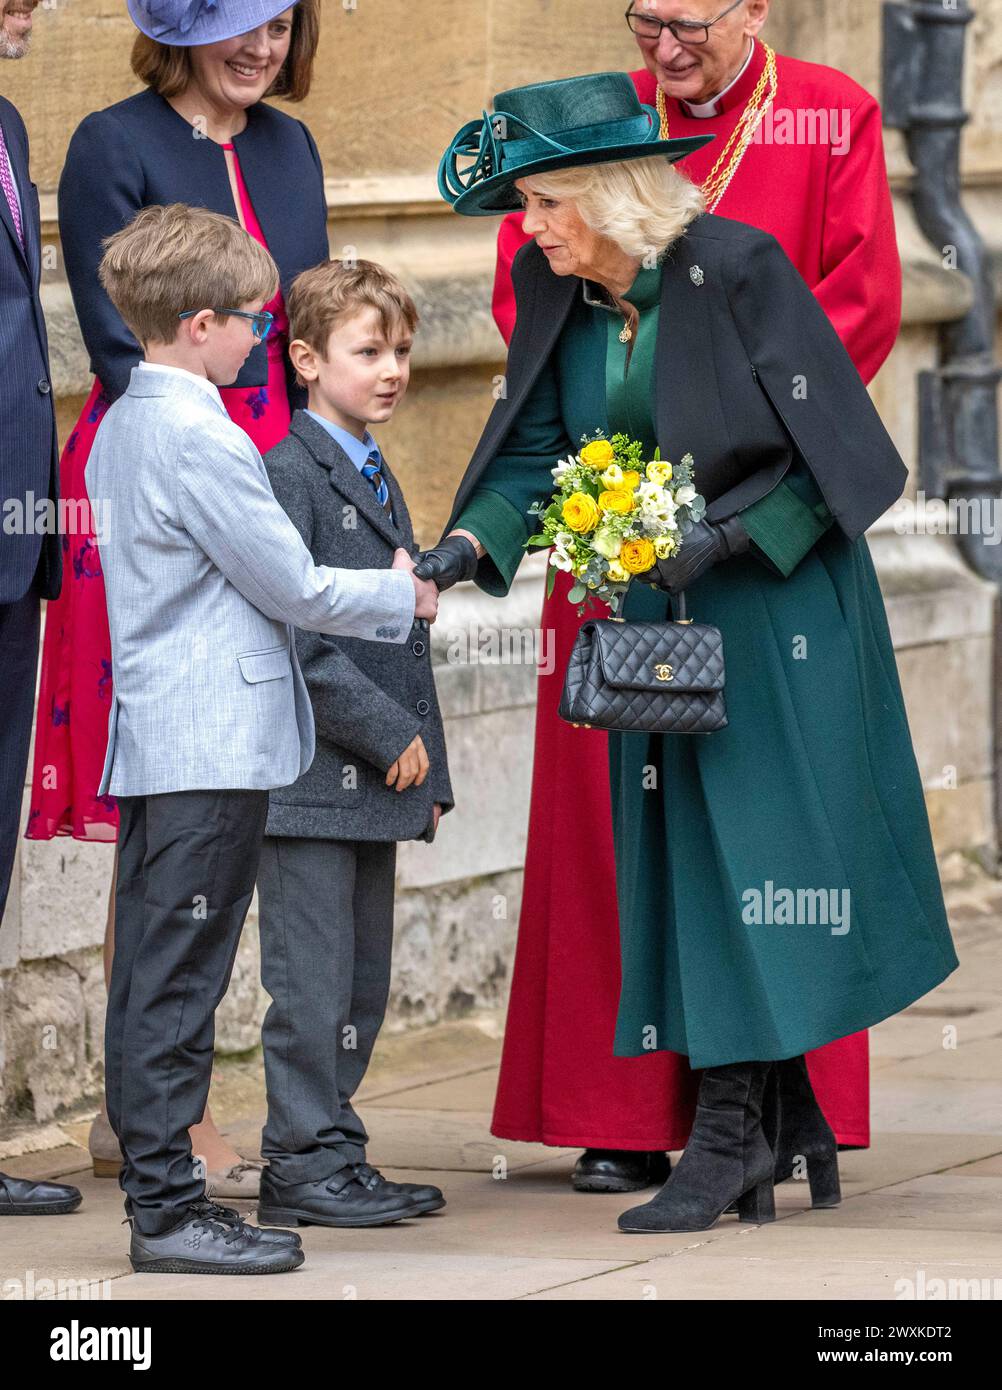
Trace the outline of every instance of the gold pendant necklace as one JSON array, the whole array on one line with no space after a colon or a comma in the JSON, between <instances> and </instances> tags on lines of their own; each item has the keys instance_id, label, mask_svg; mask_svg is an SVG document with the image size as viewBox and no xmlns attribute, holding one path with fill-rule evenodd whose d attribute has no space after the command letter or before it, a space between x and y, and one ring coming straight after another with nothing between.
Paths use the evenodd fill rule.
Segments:
<instances>
[{"instance_id":1,"label":"gold pendant necklace","mask_svg":"<svg viewBox=\"0 0 1002 1390\"><path fill-rule=\"evenodd\" d=\"M702 187L706 202L706 211L714 212L735 174L762 120L775 99L778 83L775 52L768 44L763 43L766 56L766 63L757 85L733 131ZM662 88L658 84L656 92L656 106L660 121L660 137L664 140L670 138L667 104Z\"/></svg>"},{"instance_id":2,"label":"gold pendant necklace","mask_svg":"<svg viewBox=\"0 0 1002 1390\"><path fill-rule=\"evenodd\" d=\"M620 342L625 344L631 342L633 335L633 330L629 322L630 321L626 321L623 328L618 335Z\"/></svg>"}]
</instances>

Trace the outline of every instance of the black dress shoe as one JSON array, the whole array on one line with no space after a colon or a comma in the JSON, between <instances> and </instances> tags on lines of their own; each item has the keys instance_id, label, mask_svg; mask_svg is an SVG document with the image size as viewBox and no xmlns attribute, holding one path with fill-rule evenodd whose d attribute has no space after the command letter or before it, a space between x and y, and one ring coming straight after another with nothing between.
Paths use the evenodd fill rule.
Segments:
<instances>
[{"instance_id":1,"label":"black dress shoe","mask_svg":"<svg viewBox=\"0 0 1002 1390\"><path fill-rule=\"evenodd\" d=\"M279 1242L264 1240L264 1234L240 1221L222 1220L214 1203L204 1201L191 1204L185 1221L173 1230L161 1235L145 1235L133 1226L129 1258L136 1273L174 1273L260 1275L289 1272L304 1264L303 1250L286 1240Z\"/></svg>"},{"instance_id":2,"label":"black dress shoe","mask_svg":"<svg viewBox=\"0 0 1002 1390\"><path fill-rule=\"evenodd\" d=\"M417 1215L439 1210L446 1205L446 1200L441 1190L436 1186L411 1183L399 1183L387 1179L376 1169L367 1163L352 1166L357 1179L368 1191L378 1191L385 1194L396 1193L410 1200L413 1204L412 1214Z\"/></svg>"},{"instance_id":3,"label":"black dress shoe","mask_svg":"<svg viewBox=\"0 0 1002 1390\"><path fill-rule=\"evenodd\" d=\"M76 1187L52 1182L35 1182L19 1179L0 1173L0 1215L52 1215L72 1212L81 1204L82 1195Z\"/></svg>"},{"instance_id":4,"label":"black dress shoe","mask_svg":"<svg viewBox=\"0 0 1002 1390\"><path fill-rule=\"evenodd\" d=\"M280 1184L271 1177L269 1168L262 1174L258 1218L261 1225L318 1225L353 1228L385 1225L420 1214L412 1198L398 1191L385 1191L395 1185L384 1183L369 1188L358 1181L352 1168L348 1167L318 1182L295 1184Z\"/></svg>"},{"instance_id":5,"label":"black dress shoe","mask_svg":"<svg viewBox=\"0 0 1002 1390\"><path fill-rule=\"evenodd\" d=\"M572 1175L572 1185L575 1190L585 1192L634 1192L653 1185L662 1185L667 1179L672 1168L667 1153L657 1152L586 1149L578 1159Z\"/></svg>"}]
</instances>

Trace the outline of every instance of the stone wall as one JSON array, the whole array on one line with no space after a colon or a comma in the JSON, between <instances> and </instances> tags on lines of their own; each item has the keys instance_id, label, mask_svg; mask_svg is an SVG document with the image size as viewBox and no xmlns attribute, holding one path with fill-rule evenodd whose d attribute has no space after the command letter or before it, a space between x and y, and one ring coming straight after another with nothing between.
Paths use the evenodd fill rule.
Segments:
<instances>
[{"instance_id":1,"label":"stone wall","mask_svg":"<svg viewBox=\"0 0 1002 1390\"><path fill-rule=\"evenodd\" d=\"M382 440L402 479L423 540L435 538L467 458L491 406L504 349L489 314L495 221L455 218L436 195L434 173L440 152L455 130L508 85L639 63L616 0L324 0L323 38L314 91L298 109L317 137L327 176L332 251L348 246L397 270L412 287L422 313L411 393ZM517 922L532 753L533 668L525 663L474 664L454 657L456 634L536 628L541 596L541 560L526 563L507 601L495 604L466 585L447 596L433 642L459 809L444 820L435 845L406 845L401 850L391 1026L403 1028L499 1004L505 996ZM43 1121L99 1089L103 994L101 954L112 848L63 840L23 845L0 938L0 1119ZM996 595L963 566L949 538L898 536L889 518L872 530L871 543L887 604L938 849L993 850L991 708ZM19 105L30 130L48 254L44 291L63 438L89 386L88 367L61 268L54 192L69 135L82 116L137 89L127 64L132 32L122 0L47 0L38 11L32 57L0 69L4 94ZM938 326L967 311L971 287L922 241L907 203L908 166L900 136L885 133L905 278L904 322L898 345L871 388L874 399L906 460L915 462L916 371L935 363ZM968 103L974 117L965 137L964 169L968 203L991 245L1002 290L1002 0L981 0L969 44ZM841 67L874 92L879 89L879 0L775 0L766 35L779 50ZM256 1046L262 1004L253 916L218 1024L220 1049L238 1052Z\"/></svg>"}]
</instances>

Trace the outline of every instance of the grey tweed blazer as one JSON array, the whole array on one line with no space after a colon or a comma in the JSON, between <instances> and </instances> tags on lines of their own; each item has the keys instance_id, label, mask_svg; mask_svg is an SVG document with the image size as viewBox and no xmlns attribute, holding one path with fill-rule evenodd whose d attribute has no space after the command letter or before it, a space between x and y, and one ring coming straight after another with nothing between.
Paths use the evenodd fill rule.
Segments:
<instances>
[{"instance_id":1,"label":"grey tweed blazer","mask_svg":"<svg viewBox=\"0 0 1002 1390\"><path fill-rule=\"evenodd\" d=\"M428 624L418 619L403 645L376 645L348 637L328 638L305 629L296 632L298 655L312 701L317 729L317 755L311 767L295 784L271 793L267 831L269 835L347 840L394 841L432 838L433 803L439 802L447 812L453 805L443 726L434 684ZM414 538L405 500L388 464L383 465L394 516L391 521L372 487L325 428L304 411L295 411L289 436L266 454L265 462L274 491L318 564L355 568L388 566L398 545L415 554ZM385 785L385 773L418 733L429 755L430 771L423 785L399 792Z\"/></svg>"}]
</instances>

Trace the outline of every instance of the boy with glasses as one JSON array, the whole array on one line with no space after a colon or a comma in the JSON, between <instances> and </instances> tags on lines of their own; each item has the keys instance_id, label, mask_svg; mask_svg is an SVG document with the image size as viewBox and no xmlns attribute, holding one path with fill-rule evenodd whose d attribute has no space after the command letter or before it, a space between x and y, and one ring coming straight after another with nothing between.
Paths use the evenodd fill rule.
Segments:
<instances>
[{"instance_id":1,"label":"boy with glasses","mask_svg":"<svg viewBox=\"0 0 1002 1390\"><path fill-rule=\"evenodd\" d=\"M106 242L100 281L145 353L126 390L101 422L86 469L87 493L108 507L109 536L100 546L108 603L114 677L107 757L99 793L119 798L120 856L116 894L116 944L106 1026L106 1086L109 1118L125 1156L121 1179L132 1229L130 1259L137 1272L252 1274L289 1271L303 1262L298 1236L257 1231L206 1198L204 1180L193 1163L188 1131L204 1114L213 1054L215 1008L225 992L254 886L271 789L292 783L310 766L314 752L314 724L289 625L376 642L406 642L415 616L434 619L435 597L411 575L412 561L401 548L391 570L346 571L316 566L273 494L258 449L226 413L216 387L232 381L268 323L261 306L274 294L279 276L270 255L231 219L177 203L146 208Z\"/></svg>"}]
</instances>

